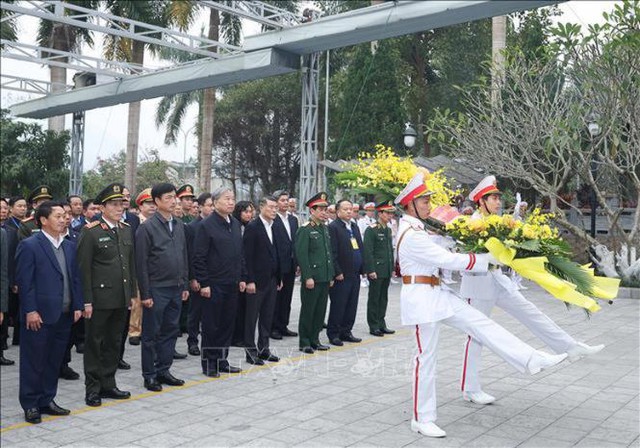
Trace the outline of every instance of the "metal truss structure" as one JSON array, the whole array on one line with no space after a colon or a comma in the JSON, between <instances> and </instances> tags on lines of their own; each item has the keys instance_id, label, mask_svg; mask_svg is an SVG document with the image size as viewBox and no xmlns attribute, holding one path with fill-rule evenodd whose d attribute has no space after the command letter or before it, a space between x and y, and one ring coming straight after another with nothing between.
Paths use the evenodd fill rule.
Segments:
<instances>
[{"instance_id":1,"label":"metal truss structure","mask_svg":"<svg viewBox=\"0 0 640 448\"><path fill-rule=\"evenodd\" d=\"M516 2L488 0L432 1L398 0L322 18L300 16L260 1L241 0L222 3L208 0L198 1L200 5L261 24L265 32L246 38L241 47L207 39L59 1L30 1L15 3L0 2L0 8L15 13L1 20L9 20L19 15L26 15L196 54L204 57L194 62L154 71L149 69L61 52L56 54L52 49L12 43L2 51L2 56L25 60L28 52L30 61L112 76L119 74L117 81L72 90L17 104L10 108L15 115L36 118L43 118L162 96L212 87L216 87L293 72L303 68L303 79L300 206L313 194L317 184L318 68L318 53L330 49L422 31L558 3L565 0L523 0ZM81 155L72 152L72 167L81 167ZM74 135L81 135L80 125L76 130L74 114ZM35 90L37 84L25 83L25 87ZM74 152L82 146L73 144ZM14 80L6 84L15 86Z\"/></svg>"},{"instance_id":2,"label":"metal truss structure","mask_svg":"<svg viewBox=\"0 0 640 448\"><path fill-rule=\"evenodd\" d=\"M0 89L5 90L12 90L35 94L47 95L51 90L51 82L26 78L5 74L0 74ZM69 85L66 85L64 90L68 90L73 87Z\"/></svg>"},{"instance_id":3,"label":"metal truss structure","mask_svg":"<svg viewBox=\"0 0 640 448\"><path fill-rule=\"evenodd\" d=\"M83 111L73 113L72 130L72 139L70 175L69 188L69 194L74 194L81 195L83 190L82 185L83 167L84 149L85 111Z\"/></svg>"}]
</instances>

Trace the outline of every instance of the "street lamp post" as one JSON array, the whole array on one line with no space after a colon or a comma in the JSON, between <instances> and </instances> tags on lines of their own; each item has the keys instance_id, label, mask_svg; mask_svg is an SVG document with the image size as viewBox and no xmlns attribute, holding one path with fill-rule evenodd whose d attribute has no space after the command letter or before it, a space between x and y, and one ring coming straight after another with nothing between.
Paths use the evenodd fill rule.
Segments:
<instances>
[{"instance_id":1,"label":"street lamp post","mask_svg":"<svg viewBox=\"0 0 640 448\"><path fill-rule=\"evenodd\" d=\"M591 226L590 231L591 237L595 239L596 233L596 225L597 201L594 185L592 186L590 195L591 215ZM600 127L593 116L588 117L588 129L592 146L594 145L594 138L599 135L601 131ZM595 152L592 156L590 164L590 170L595 185L597 173L597 164L595 158Z\"/></svg>"},{"instance_id":2,"label":"street lamp post","mask_svg":"<svg viewBox=\"0 0 640 448\"><path fill-rule=\"evenodd\" d=\"M178 125L172 124L171 126L182 134L183 138L183 166L182 173L183 181L186 181L186 161L187 143L187 139L190 133L198 125L194 125L187 130L188 131L183 131Z\"/></svg>"},{"instance_id":3,"label":"street lamp post","mask_svg":"<svg viewBox=\"0 0 640 448\"><path fill-rule=\"evenodd\" d=\"M417 135L418 135L415 129L412 127L411 123L407 122L405 125L405 130L404 128L403 135L404 145L409 148L411 148L415 146Z\"/></svg>"}]
</instances>

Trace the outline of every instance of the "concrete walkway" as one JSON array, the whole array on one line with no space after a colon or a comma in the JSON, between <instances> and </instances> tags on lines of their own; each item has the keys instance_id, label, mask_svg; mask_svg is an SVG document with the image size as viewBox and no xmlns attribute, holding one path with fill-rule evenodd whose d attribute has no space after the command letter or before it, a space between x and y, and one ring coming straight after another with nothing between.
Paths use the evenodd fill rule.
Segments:
<instances>
[{"instance_id":1,"label":"concrete walkway","mask_svg":"<svg viewBox=\"0 0 640 448\"><path fill-rule=\"evenodd\" d=\"M462 401L459 389L459 375L465 336L445 326L441 330L438 363L438 424L448 432L447 439L428 439L410 431L411 405L411 357L414 351L413 332L399 325L399 285L391 286L388 324L399 332L381 339L369 335L366 323L366 289L362 289L355 334L365 341L313 355L302 355L297 349L296 337L272 342L273 351L285 360L257 368L245 364L242 350L231 349L231 362L246 368L242 374L212 379L201 375L199 361L194 357L174 362L173 374L188 381L185 386L152 393L144 390L140 373L140 348L127 345L126 360L132 364L132 370L117 373L118 387L132 392L132 399L121 402L106 400L101 408L85 407L83 381L60 381L57 403L74 411L67 417L48 417L39 425L25 424L18 400L18 366L1 367L1 447L116 446L171 447L176 446L355 446L602 447L639 447L639 347L640 301L620 298L588 319L580 309L567 310L563 304L532 285L524 294L574 337L589 344L606 343L605 351L575 363L567 362L535 376L520 374L485 349L483 360L484 389L499 399L492 405L483 407ZM494 309L493 318L538 349L542 343L500 309ZM82 373L82 358L74 351L72 367ZM297 322L300 297L295 289L293 319ZM5 356L18 361L18 347L10 347ZM185 337L178 340L179 351L186 352Z\"/></svg>"}]
</instances>

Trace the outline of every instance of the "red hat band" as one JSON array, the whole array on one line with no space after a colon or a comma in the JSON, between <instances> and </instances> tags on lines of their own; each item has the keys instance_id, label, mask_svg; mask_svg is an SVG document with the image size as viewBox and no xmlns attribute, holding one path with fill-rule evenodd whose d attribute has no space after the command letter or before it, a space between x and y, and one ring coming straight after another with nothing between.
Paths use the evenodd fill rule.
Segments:
<instances>
[{"instance_id":1,"label":"red hat band","mask_svg":"<svg viewBox=\"0 0 640 448\"><path fill-rule=\"evenodd\" d=\"M427 191L427 186L423 183L417 187L406 195L400 202L401 206L405 206L410 202L417 197L418 197Z\"/></svg>"},{"instance_id":2,"label":"red hat band","mask_svg":"<svg viewBox=\"0 0 640 448\"><path fill-rule=\"evenodd\" d=\"M478 202L480 198L481 198L486 195L492 193L500 193L500 190L494 185L490 185L477 192L473 199L474 202Z\"/></svg>"}]
</instances>

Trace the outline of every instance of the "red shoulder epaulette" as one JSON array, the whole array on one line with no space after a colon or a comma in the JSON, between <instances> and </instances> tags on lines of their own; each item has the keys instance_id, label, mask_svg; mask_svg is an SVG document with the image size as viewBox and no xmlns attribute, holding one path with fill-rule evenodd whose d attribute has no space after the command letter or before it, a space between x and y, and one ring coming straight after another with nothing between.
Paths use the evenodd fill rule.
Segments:
<instances>
[{"instance_id":1,"label":"red shoulder epaulette","mask_svg":"<svg viewBox=\"0 0 640 448\"><path fill-rule=\"evenodd\" d=\"M98 221L92 221L94 222L87 223L84 227L89 229L95 227L101 223Z\"/></svg>"}]
</instances>

